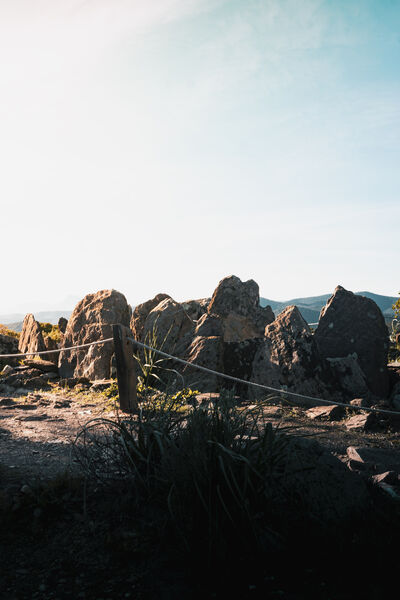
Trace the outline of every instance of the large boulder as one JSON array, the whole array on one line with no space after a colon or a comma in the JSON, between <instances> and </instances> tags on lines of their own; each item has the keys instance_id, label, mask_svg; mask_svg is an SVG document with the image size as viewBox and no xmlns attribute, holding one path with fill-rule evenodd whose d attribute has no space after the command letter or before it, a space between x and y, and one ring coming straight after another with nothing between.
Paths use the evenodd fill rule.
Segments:
<instances>
[{"instance_id":1,"label":"large boulder","mask_svg":"<svg viewBox=\"0 0 400 600\"><path fill-rule=\"evenodd\" d=\"M321 355L325 358L338 358L352 355L357 359L364 374L369 390L377 396L387 397L389 390L389 380L387 368L388 332L382 313L374 301L368 298L356 295L338 285L333 295L322 310L318 326L315 332L315 338Z\"/></svg>"},{"instance_id":2,"label":"large boulder","mask_svg":"<svg viewBox=\"0 0 400 600\"><path fill-rule=\"evenodd\" d=\"M225 342L239 342L246 339L251 339L264 336L265 327L274 320L274 314L269 306L263 308L260 306L259 287L255 281L251 280L243 282L237 277L232 275L221 280L216 289L208 306L208 315L218 315L222 320L223 336Z\"/></svg>"},{"instance_id":3,"label":"large boulder","mask_svg":"<svg viewBox=\"0 0 400 600\"><path fill-rule=\"evenodd\" d=\"M145 339L143 334L146 320L150 312L159 304L164 300L170 298L169 294L160 293L153 298L143 303L136 306L133 311L130 323L130 327L132 331L134 338L141 342Z\"/></svg>"},{"instance_id":4,"label":"large boulder","mask_svg":"<svg viewBox=\"0 0 400 600\"><path fill-rule=\"evenodd\" d=\"M193 339L194 332L196 324L186 311L183 305L177 302L171 298L167 297L154 307L149 313L145 321L142 333L143 339L147 338L164 351L178 357L184 356Z\"/></svg>"},{"instance_id":5,"label":"large boulder","mask_svg":"<svg viewBox=\"0 0 400 600\"><path fill-rule=\"evenodd\" d=\"M187 360L191 363L219 372L223 372L222 355L222 339L218 336L212 336L206 337L196 336L193 340L188 350ZM201 371L192 367L186 366L183 371L185 385L203 392L214 392L218 390L219 384L219 378L215 375Z\"/></svg>"},{"instance_id":6,"label":"large boulder","mask_svg":"<svg viewBox=\"0 0 400 600\"><path fill-rule=\"evenodd\" d=\"M284 309L273 322L265 328L265 339L259 346L254 358L251 381L275 388L282 388L309 396L326 398L330 396L325 381L324 366L315 341L310 329L296 306L289 306ZM310 404L310 400L303 400L306 405ZM301 402L300 398L295 402Z\"/></svg>"},{"instance_id":7,"label":"large boulder","mask_svg":"<svg viewBox=\"0 0 400 600\"><path fill-rule=\"evenodd\" d=\"M112 324L119 324L129 327L131 315L131 309L126 300L125 296L116 290L103 290L96 293L87 295L75 308L69 320L63 341L63 348L92 342L112 337ZM91 380L106 379L110 377L110 367L111 357L114 351L112 343L107 343L61 353L59 361L59 370L61 378L86 377Z\"/></svg>"},{"instance_id":8,"label":"large boulder","mask_svg":"<svg viewBox=\"0 0 400 600\"><path fill-rule=\"evenodd\" d=\"M14 354L18 353L18 339L12 336L0 334L0 354ZM0 371L7 365L16 366L19 361L16 359L4 358L3 360L0 356Z\"/></svg>"},{"instance_id":9,"label":"large boulder","mask_svg":"<svg viewBox=\"0 0 400 600\"><path fill-rule=\"evenodd\" d=\"M27 314L24 319L18 346L20 353L28 353L33 356L38 352L46 350L46 348L39 323L35 319L33 314Z\"/></svg>"}]
</instances>

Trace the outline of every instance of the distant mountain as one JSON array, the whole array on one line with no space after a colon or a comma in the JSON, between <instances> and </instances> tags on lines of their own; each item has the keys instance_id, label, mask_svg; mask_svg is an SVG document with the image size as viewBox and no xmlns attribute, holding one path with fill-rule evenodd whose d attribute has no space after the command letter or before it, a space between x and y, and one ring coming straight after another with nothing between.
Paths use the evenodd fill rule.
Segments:
<instances>
[{"instance_id":1,"label":"distant mountain","mask_svg":"<svg viewBox=\"0 0 400 600\"><path fill-rule=\"evenodd\" d=\"M270 305L276 316L286 307L290 305L296 305L299 309L304 319L309 323L318 323L320 312L332 294L323 294L325 295L292 299L287 301L276 301L264 298L260 298L260 302L261 306L265 306ZM373 300L381 310L386 320L393 318L393 311L392 306L398 299L398 297L393 297L376 294L366 291L361 292L356 292L357 295L364 296Z\"/></svg>"},{"instance_id":2,"label":"distant mountain","mask_svg":"<svg viewBox=\"0 0 400 600\"><path fill-rule=\"evenodd\" d=\"M35 319L40 322L46 322L53 324L57 324L60 317L64 317L68 319L73 312L69 310L60 311L46 311L38 312L34 313ZM20 313L13 313L11 314L0 315L0 323L9 326L10 329L17 331L21 331L22 327L22 323L26 314Z\"/></svg>"}]
</instances>

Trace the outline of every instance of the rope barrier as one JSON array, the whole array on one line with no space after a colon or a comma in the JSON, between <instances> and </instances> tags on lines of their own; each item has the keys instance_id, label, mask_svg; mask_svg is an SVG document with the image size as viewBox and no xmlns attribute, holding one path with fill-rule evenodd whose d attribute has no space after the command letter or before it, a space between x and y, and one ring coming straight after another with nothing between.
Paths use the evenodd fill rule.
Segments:
<instances>
[{"instance_id":1,"label":"rope barrier","mask_svg":"<svg viewBox=\"0 0 400 600\"><path fill-rule=\"evenodd\" d=\"M254 382L249 381L225 374L219 372L185 360L174 356L143 343L136 340L132 337L127 338L138 346L145 349L153 351L161 356L171 359L177 362L202 371L214 375L242 384L259 388L272 392L294 397L337 406L370 412L389 414L400 417L400 412L368 407L353 406L345 403L318 398L268 386Z\"/></svg>"},{"instance_id":2,"label":"rope barrier","mask_svg":"<svg viewBox=\"0 0 400 600\"><path fill-rule=\"evenodd\" d=\"M400 418L400 412L383 409L368 407L351 406L351 405L337 401L333 401L306 395L249 381L216 371L174 356L143 343L136 340L132 337L128 337L129 341L130 340L139 347L152 351L164 357L184 365L216 376L238 383L254 387L287 396L323 403L329 405L341 406L347 408L351 408L356 410L394 415ZM34 355L44 355L64 352L76 349L80 349L112 342L114 338L107 338L102 340L59 349L35 352L14 354L1 354L0 358L16 358Z\"/></svg>"},{"instance_id":3,"label":"rope barrier","mask_svg":"<svg viewBox=\"0 0 400 600\"><path fill-rule=\"evenodd\" d=\"M22 357L52 354L59 353L75 349L79 349L89 347L94 345L98 345L107 343L113 341L113 337L105 339L74 346L57 349L52 350L29 352L25 353L7 354L0 354L0 358L18 358Z\"/></svg>"}]
</instances>

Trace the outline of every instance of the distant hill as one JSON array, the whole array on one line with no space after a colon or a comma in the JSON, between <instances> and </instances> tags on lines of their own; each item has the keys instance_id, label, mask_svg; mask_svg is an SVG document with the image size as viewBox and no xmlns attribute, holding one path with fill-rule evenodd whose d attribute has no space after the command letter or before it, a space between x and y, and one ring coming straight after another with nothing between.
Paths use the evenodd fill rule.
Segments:
<instances>
[{"instance_id":1,"label":"distant hill","mask_svg":"<svg viewBox=\"0 0 400 600\"><path fill-rule=\"evenodd\" d=\"M265 306L270 305L276 316L286 307L290 305L296 305L299 309L304 319L309 323L314 323L318 322L321 310L332 294L323 294L325 295L292 299L287 301L276 301L264 298L260 298L260 302L261 306ZM361 292L356 292L357 295L364 296L373 300L378 305L387 321L393 318L393 311L392 306L398 299L398 297L393 297L376 294L366 291Z\"/></svg>"},{"instance_id":2,"label":"distant hill","mask_svg":"<svg viewBox=\"0 0 400 600\"><path fill-rule=\"evenodd\" d=\"M45 311L34 313L35 319L40 322L50 323L53 324L57 324L60 317L64 317L68 319L72 313L69 309L64 311ZM0 315L0 323L6 325L11 329L15 331L22 331L22 325L25 315L21 313L10 313L12 314Z\"/></svg>"}]
</instances>

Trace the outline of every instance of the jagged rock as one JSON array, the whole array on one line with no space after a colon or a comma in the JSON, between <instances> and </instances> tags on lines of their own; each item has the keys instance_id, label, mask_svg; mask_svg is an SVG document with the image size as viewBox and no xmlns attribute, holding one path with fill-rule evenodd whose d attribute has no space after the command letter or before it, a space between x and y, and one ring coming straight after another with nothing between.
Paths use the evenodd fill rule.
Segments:
<instances>
[{"instance_id":1,"label":"jagged rock","mask_svg":"<svg viewBox=\"0 0 400 600\"><path fill-rule=\"evenodd\" d=\"M78 303L70 317L63 341L62 347L68 347L92 342L112 337L112 324L119 324L129 327L131 314L131 309L126 300L125 296L116 290L103 290L94 294L90 294ZM110 375L110 360L114 350L112 343L107 343L61 353L59 361L59 374L64 379L84 377L91 380L108 379Z\"/></svg>"},{"instance_id":2,"label":"jagged rock","mask_svg":"<svg viewBox=\"0 0 400 600\"><path fill-rule=\"evenodd\" d=\"M358 359L370 391L378 396L384 397L388 396L389 386L387 367L388 332L382 313L374 301L365 297L356 295L338 285L333 295L322 310L318 326L315 332L315 338L322 356L326 358L336 358L351 355Z\"/></svg>"},{"instance_id":3,"label":"jagged rock","mask_svg":"<svg viewBox=\"0 0 400 600\"><path fill-rule=\"evenodd\" d=\"M321 357L310 329L296 306L288 306L265 330L265 339L259 346L254 358L251 378L254 382L276 388L283 388L309 396L320 398L329 399L331 395L324 381L327 376L324 372ZM305 405L312 405L313 401L295 397L294 402Z\"/></svg>"},{"instance_id":4,"label":"jagged rock","mask_svg":"<svg viewBox=\"0 0 400 600\"><path fill-rule=\"evenodd\" d=\"M47 373L52 372L56 372L58 371L57 367L53 362L46 360L40 360L36 359L34 360L30 359L26 359L25 361L25 365L39 371Z\"/></svg>"},{"instance_id":5,"label":"jagged rock","mask_svg":"<svg viewBox=\"0 0 400 600\"><path fill-rule=\"evenodd\" d=\"M147 334L151 335L154 330L156 337L156 345L161 346L165 352L181 357L185 354L192 341L195 328L195 323L186 312L181 304L168 297L160 302L157 306L151 310L145 322L142 335L145 338Z\"/></svg>"},{"instance_id":6,"label":"jagged rock","mask_svg":"<svg viewBox=\"0 0 400 600\"><path fill-rule=\"evenodd\" d=\"M1 373L3 376L7 376L15 372L14 368L10 365L8 364L2 369Z\"/></svg>"},{"instance_id":7,"label":"jagged rock","mask_svg":"<svg viewBox=\"0 0 400 600\"><path fill-rule=\"evenodd\" d=\"M375 429L377 422L375 414L371 412L367 412L369 413L357 414L353 416L348 419L345 425L348 430L370 431Z\"/></svg>"},{"instance_id":8,"label":"jagged rock","mask_svg":"<svg viewBox=\"0 0 400 600\"><path fill-rule=\"evenodd\" d=\"M153 298L143 303L136 306L133 311L130 323L130 327L132 331L134 338L140 341L144 342L144 328L146 320L150 312L159 304L164 300L165 300L171 297L168 294L160 293Z\"/></svg>"},{"instance_id":9,"label":"jagged rock","mask_svg":"<svg viewBox=\"0 0 400 600\"><path fill-rule=\"evenodd\" d=\"M188 351L188 361L210 369L215 371L222 372L223 367L222 362L222 342L220 337L202 337L198 336L192 342ZM185 381L185 385L197 389L201 392L215 392L218 388L218 377L214 375L202 372L202 371L186 366L183 372Z\"/></svg>"},{"instance_id":10,"label":"jagged rock","mask_svg":"<svg viewBox=\"0 0 400 600\"><path fill-rule=\"evenodd\" d=\"M246 381L250 380L252 371L252 367L256 353L263 341L259 339L246 339L239 342L224 342L222 346L222 363L223 373ZM239 396L243 398L249 397L253 397L250 386L225 379L221 385L226 389L230 389L234 388Z\"/></svg>"},{"instance_id":11,"label":"jagged rock","mask_svg":"<svg viewBox=\"0 0 400 600\"><path fill-rule=\"evenodd\" d=\"M66 318L62 317L60 317L58 322L58 326L60 333L64 334L66 330L68 324L68 320Z\"/></svg>"},{"instance_id":12,"label":"jagged rock","mask_svg":"<svg viewBox=\"0 0 400 600\"><path fill-rule=\"evenodd\" d=\"M207 307L211 299L207 298L206 299L192 300L186 301L181 304L186 313L192 320L196 322L207 312Z\"/></svg>"},{"instance_id":13,"label":"jagged rock","mask_svg":"<svg viewBox=\"0 0 400 600\"><path fill-rule=\"evenodd\" d=\"M363 464L366 469L372 471L377 471L381 473L387 471L393 471L400 473L400 450L390 450L377 448L353 446L349 446L346 451L349 459L355 462Z\"/></svg>"},{"instance_id":14,"label":"jagged rock","mask_svg":"<svg viewBox=\"0 0 400 600\"><path fill-rule=\"evenodd\" d=\"M328 420L333 421L341 420L344 415L344 407L337 405L328 405L324 406L317 406L310 409L305 412L306 416L311 419L323 420L324 419Z\"/></svg>"},{"instance_id":15,"label":"jagged rock","mask_svg":"<svg viewBox=\"0 0 400 600\"><path fill-rule=\"evenodd\" d=\"M370 397L371 393L367 384L365 375L361 368L359 361L355 355L348 355L350 356L335 358L326 358L326 361L329 366L330 378L333 387L337 390L341 390L347 399L359 396ZM321 356L321 362L323 360Z\"/></svg>"},{"instance_id":16,"label":"jagged rock","mask_svg":"<svg viewBox=\"0 0 400 600\"><path fill-rule=\"evenodd\" d=\"M45 335L44 340L45 347L47 351L52 350L57 350L58 348L57 342L50 337ZM53 353L44 355L46 357L46 361L48 361L52 363L56 366L58 365L59 355L58 351Z\"/></svg>"},{"instance_id":17,"label":"jagged rock","mask_svg":"<svg viewBox=\"0 0 400 600\"><path fill-rule=\"evenodd\" d=\"M259 303L260 301L258 284L253 279L243 283L238 277L232 275L221 280L213 294L212 298L208 307L208 314L214 314L222 317L223 323L223 335L225 341L240 341L247 339L258 337L262 337L266 326L274 320L274 314L269 306L262 308Z\"/></svg>"},{"instance_id":18,"label":"jagged rock","mask_svg":"<svg viewBox=\"0 0 400 600\"><path fill-rule=\"evenodd\" d=\"M367 398L354 398L354 399L350 401L350 405L354 407L361 407L359 408L366 407L371 407L371 403L369 399Z\"/></svg>"},{"instance_id":19,"label":"jagged rock","mask_svg":"<svg viewBox=\"0 0 400 600\"><path fill-rule=\"evenodd\" d=\"M210 315L206 313L198 320L194 333L195 337L199 336L204 337L211 337L222 336L223 332L222 327L222 320L219 316L215 315Z\"/></svg>"},{"instance_id":20,"label":"jagged rock","mask_svg":"<svg viewBox=\"0 0 400 600\"><path fill-rule=\"evenodd\" d=\"M376 475L371 476L371 478L372 482L379 485L379 484L384 483L391 485L399 485L400 483L400 478L399 474L393 471L385 471L387 472L380 473Z\"/></svg>"},{"instance_id":21,"label":"jagged rock","mask_svg":"<svg viewBox=\"0 0 400 600\"><path fill-rule=\"evenodd\" d=\"M33 314L27 314L24 319L21 334L19 340L18 348L20 353L28 353L33 356L38 352L46 350L45 344L39 323L35 319Z\"/></svg>"}]
</instances>

